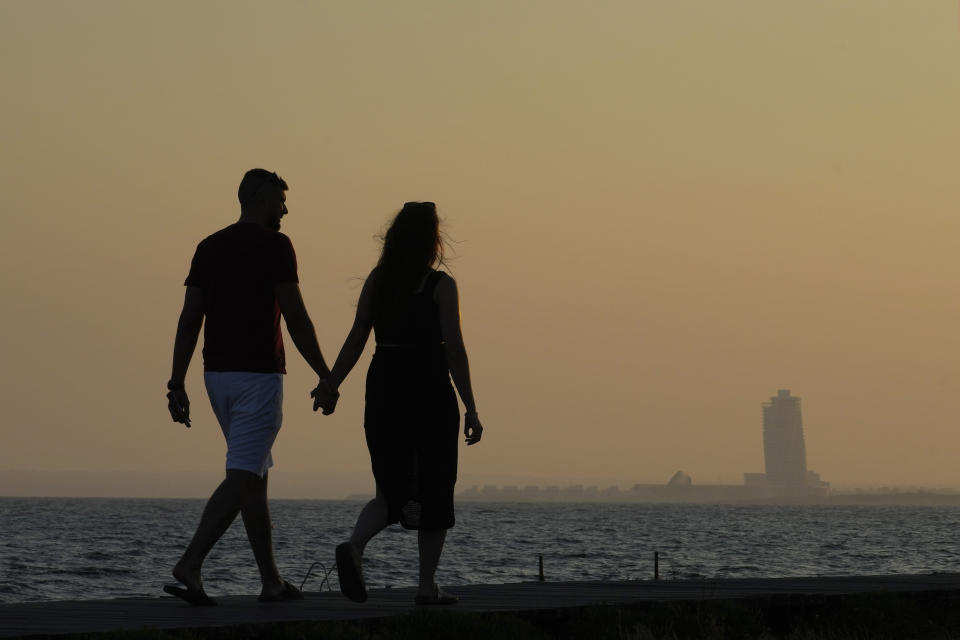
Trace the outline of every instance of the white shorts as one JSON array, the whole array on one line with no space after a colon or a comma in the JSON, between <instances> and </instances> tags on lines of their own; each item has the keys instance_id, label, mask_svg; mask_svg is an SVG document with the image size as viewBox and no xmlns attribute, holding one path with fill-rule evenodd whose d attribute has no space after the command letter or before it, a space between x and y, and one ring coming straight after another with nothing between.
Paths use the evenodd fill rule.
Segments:
<instances>
[{"instance_id":1,"label":"white shorts","mask_svg":"<svg viewBox=\"0 0 960 640\"><path fill-rule=\"evenodd\" d=\"M271 453L272 446L281 426L282 418L283 375L277 373L232 372L205 372L204 379L213 410L224 434L227 444L226 469L236 469L248 471L263 477L273 464Z\"/></svg>"}]
</instances>

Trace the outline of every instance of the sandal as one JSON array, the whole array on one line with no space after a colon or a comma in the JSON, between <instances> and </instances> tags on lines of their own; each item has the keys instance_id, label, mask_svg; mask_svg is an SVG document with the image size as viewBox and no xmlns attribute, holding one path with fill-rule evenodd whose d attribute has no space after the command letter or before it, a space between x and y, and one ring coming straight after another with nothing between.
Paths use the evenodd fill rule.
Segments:
<instances>
[{"instance_id":1,"label":"sandal","mask_svg":"<svg viewBox=\"0 0 960 640\"><path fill-rule=\"evenodd\" d=\"M194 606L216 606L217 602L205 593L204 589L193 589L186 587L182 587L179 585L168 584L163 586L163 591L169 594L181 599Z\"/></svg>"},{"instance_id":2,"label":"sandal","mask_svg":"<svg viewBox=\"0 0 960 640\"><path fill-rule=\"evenodd\" d=\"M459 601L459 597L453 594L441 590L439 586L435 586L433 595L416 595L415 600L415 605L446 605L455 604Z\"/></svg>"},{"instance_id":3,"label":"sandal","mask_svg":"<svg viewBox=\"0 0 960 640\"><path fill-rule=\"evenodd\" d=\"M282 589L279 593L270 595L266 594L261 594L258 598L258 602L264 603L303 600L304 596L302 592L288 581L284 580Z\"/></svg>"},{"instance_id":4,"label":"sandal","mask_svg":"<svg viewBox=\"0 0 960 640\"><path fill-rule=\"evenodd\" d=\"M339 544L336 548L336 563L341 592L350 600L362 603L368 598L362 574L361 555L350 541Z\"/></svg>"}]
</instances>

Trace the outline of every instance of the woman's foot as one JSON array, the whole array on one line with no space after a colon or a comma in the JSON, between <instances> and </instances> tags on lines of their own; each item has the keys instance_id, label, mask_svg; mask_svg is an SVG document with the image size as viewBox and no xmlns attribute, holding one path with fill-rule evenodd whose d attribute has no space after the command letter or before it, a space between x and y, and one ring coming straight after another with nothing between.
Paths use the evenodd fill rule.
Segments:
<instances>
[{"instance_id":1,"label":"woman's foot","mask_svg":"<svg viewBox=\"0 0 960 640\"><path fill-rule=\"evenodd\" d=\"M448 605L457 603L459 600L458 596L447 592L443 590L438 586L434 584L432 589L426 590L418 590L415 600L415 605Z\"/></svg>"},{"instance_id":2,"label":"woman's foot","mask_svg":"<svg viewBox=\"0 0 960 640\"><path fill-rule=\"evenodd\" d=\"M368 598L362 574L361 553L352 542L347 541L336 546L336 562L341 593L354 602L364 602Z\"/></svg>"},{"instance_id":3,"label":"woman's foot","mask_svg":"<svg viewBox=\"0 0 960 640\"><path fill-rule=\"evenodd\" d=\"M188 590L196 592L203 592L203 586L202 582L201 571L199 567L192 568L188 567L181 562L177 563L172 572L173 577L179 582L183 584Z\"/></svg>"},{"instance_id":4,"label":"woman's foot","mask_svg":"<svg viewBox=\"0 0 960 640\"><path fill-rule=\"evenodd\" d=\"M181 599L195 606L216 606L216 601L208 596L203 589L199 568L191 570L178 563L172 573L176 580L185 586L164 584L163 591Z\"/></svg>"},{"instance_id":5,"label":"woman's foot","mask_svg":"<svg viewBox=\"0 0 960 640\"><path fill-rule=\"evenodd\" d=\"M262 603L291 601L304 599L303 593L296 587L284 579L280 584L279 588L268 588L265 586L257 600Z\"/></svg>"}]
</instances>

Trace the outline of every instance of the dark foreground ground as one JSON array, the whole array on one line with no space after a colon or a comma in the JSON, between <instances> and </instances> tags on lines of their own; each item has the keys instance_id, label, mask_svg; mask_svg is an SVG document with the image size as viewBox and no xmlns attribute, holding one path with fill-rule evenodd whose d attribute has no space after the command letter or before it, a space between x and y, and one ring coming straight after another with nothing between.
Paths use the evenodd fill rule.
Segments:
<instances>
[{"instance_id":1,"label":"dark foreground ground","mask_svg":"<svg viewBox=\"0 0 960 640\"><path fill-rule=\"evenodd\" d=\"M413 606L411 589L374 590L368 602L359 606L332 592L310 593L303 602L259 605L251 595L221 598L218 608L192 608L172 598L124 599L97 601L0 604L0 637L51 636L82 638L165 638L176 639L329 638L337 640L376 640L390 638L523 639L534 638L725 639L784 638L800 640L908 639L913 638L960 639L960 574L938 574L915 576L895 576L668 581L530 583L467 586L450 589L463 597L460 604L440 610Z\"/></svg>"}]
</instances>

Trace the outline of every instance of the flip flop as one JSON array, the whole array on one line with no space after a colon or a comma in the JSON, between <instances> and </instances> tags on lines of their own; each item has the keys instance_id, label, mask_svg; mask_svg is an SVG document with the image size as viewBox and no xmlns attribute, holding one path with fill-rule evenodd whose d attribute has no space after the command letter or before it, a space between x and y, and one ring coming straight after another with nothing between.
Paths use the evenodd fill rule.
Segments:
<instances>
[{"instance_id":1,"label":"flip flop","mask_svg":"<svg viewBox=\"0 0 960 640\"><path fill-rule=\"evenodd\" d=\"M305 599L303 593L296 587L284 579L282 591L274 595L261 594L258 598L258 602L264 603L292 601Z\"/></svg>"},{"instance_id":2,"label":"flip flop","mask_svg":"<svg viewBox=\"0 0 960 640\"><path fill-rule=\"evenodd\" d=\"M434 594L429 596L419 595L415 596L415 604L424 606L435 605L448 605L455 604L459 601L459 597L444 591L437 587L435 587Z\"/></svg>"},{"instance_id":3,"label":"flip flop","mask_svg":"<svg viewBox=\"0 0 960 640\"><path fill-rule=\"evenodd\" d=\"M216 601L205 593L202 589L196 590L183 587L177 585L169 584L163 586L163 591L169 594L181 599L194 606L213 606L218 605Z\"/></svg>"},{"instance_id":4,"label":"flip flop","mask_svg":"<svg viewBox=\"0 0 960 640\"><path fill-rule=\"evenodd\" d=\"M336 548L336 562L340 589L344 596L353 601L361 603L367 600L367 594L362 574L361 557L350 541L339 544Z\"/></svg>"}]
</instances>

